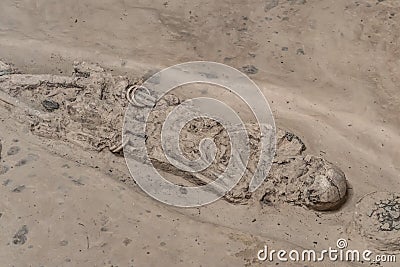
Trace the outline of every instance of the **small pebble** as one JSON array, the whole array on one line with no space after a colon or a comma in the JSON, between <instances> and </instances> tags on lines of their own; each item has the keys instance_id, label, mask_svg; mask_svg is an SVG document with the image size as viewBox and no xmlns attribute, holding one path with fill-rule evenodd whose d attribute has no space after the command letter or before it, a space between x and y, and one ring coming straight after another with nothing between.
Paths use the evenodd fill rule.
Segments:
<instances>
[{"instance_id":1,"label":"small pebble","mask_svg":"<svg viewBox=\"0 0 400 267\"><path fill-rule=\"evenodd\" d=\"M42 104L45 109L50 112L54 111L55 110L59 109L59 103L56 102L52 100L45 100L41 102L43 103Z\"/></svg>"}]
</instances>

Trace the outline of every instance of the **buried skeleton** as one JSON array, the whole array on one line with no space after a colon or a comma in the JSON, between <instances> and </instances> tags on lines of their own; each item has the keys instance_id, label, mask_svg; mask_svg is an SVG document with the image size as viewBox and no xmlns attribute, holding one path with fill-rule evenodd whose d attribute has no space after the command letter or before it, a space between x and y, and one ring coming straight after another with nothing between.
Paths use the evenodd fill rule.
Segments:
<instances>
[{"instance_id":1,"label":"buried skeleton","mask_svg":"<svg viewBox=\"0 0 400 267\"><path fill-rule=\"evenodd\" d=\"M129 104L129 88L142 82L141 78L131 80L123 76L114 76L99 66L82 62L74 64L74 72L72 76L43 75L32 75L20 74L10 67L6 74L0 77L2 103L12 110L19 121L28 124L32 133L43 138L67 142L82 148L100 152L106 149L117 155L123 155L123 146L120 133L125 110ZM277 205L286 203L303 206L316 210L330 210L338 208L345 201L347 189L345 174L337 167L322 158L306 154L306 147L301 139L289 131L278 129L276 154L268 177L256 192L249 192L249 184L257 166L259 150L260 136L259 126L254 124L246 124L249 139L250 155L244 176L234 188L224 196L225 200L235 204L250 205L258 202L264 205ZM231 153L228 135L221 124L210 119L198 118L191 121L180 132L180 146L185 156L194 158L199 157L198 144L206 137L214 140L217 150L215 161L206 169L196 173L186 172L178 169L170 163L163 153L160 143L162 126L167 115L183 101L175 94L168 94L158 101L151 114L146 127L146 147L152 164L159 170L177 176L192 185L203 185L215 180L227 167ZM134 118L140 121L144 118Z\"/></svg>"},{"instance_id":2,"label":"buried skeleton","mask_svg":"<svg viewBox=\"0 0 400 267\"><path fill-rule=\"evenodd\" d=\"M120 131L122 127L124 112L129 103L126 96L132 84L139 84L141 79L130 81L125 77L112 75L99 66L85 63L75 63L73 77L49 75L29 75L13 73L1 76L0 81L4 103L8 102L19 121L29 124L32 133L41 137L72 143L86 149L100 152L107 149L116 154L123 155ZM255 171L260 139L258 125L247 124L251 154L245 174L233 190L223 197L226 201L238 204L249 204L260 201L265 205L272 205L286 203L305 206L317 210L330 210L339 207L346 198L346 181L344 173L337 167L321 158L305 154L306 146L296 135L284 130L278 130L276 155L270 172L267 179L255 193L249 192L248 188L252 175ZM199 152L196 148L204 136L213 139L218 149L215 161L210 167L197 173L184 172L171 165L160 149L161 129L166 116L182 101L177 95L169 94L157 103L147 125L147 134L146 147L153 165L165 172L174 174L195 185L202 185L216 179L227 166L231 152L228 135L222 126L216 122L205 118L194 119L182 129L180 146L188 157L199 157Z\"/></svg>"},{"instance_id":3,"label":"buried skeleton","mask_svg":"<svg viewBox=\"0 0 400 267\"><path fill-rule=\"evenodd\" d=\"M129 88L142 82L142 78L132 79L122 76L115 76L97 65L85 63L75 63L72 76L22 74L7 64L1 64L0 87L0 105L11 114L18 122L25 126L46 145L56 142L60 146L65 144L83 152L89 151L91 156L79 160L83 164L94 167L102 163L93 163L94 155L107 155L106 159L98 156L97 160L118 161L124 154L121 133L125 111L129 104ZM338 167L323 158L307 154L307 148L304 142L295 134L283 129L276 129L276 151L270 171L261 186L254 192L249 191L249 184L256 167L260 138L259 128L256 124L246 123L250 150L250 158L243 177L235 187L222 198L233 205L245 205L252 207L256 205L276 207L287 205L301 206L311 210L324 211L339 209L346 200L347 194L347 181L344 172ZM156 103L146 129L146 146L152 165L162 172L177 179L175 183L190 186L202 185L215 180L228 164L231 148L229 144L229 136L221 124L213 120L202 118L193 119L180 132L180 146L185 156L191 160L200 157L199 144L205 137L213 140L217 149L214 161L208 168L195 173L180 170L170 163L163 153L160 144L162 126L166 116L184 100L180 95L168 94ZM398 212L398 197L390 193L383 192L365 196L356 207L354 231L361 234L376 250L398 252L399 219ZM133 178L119 180L131 186L136 186ZM7 172L7 166L0 165L0 169L3 174ZM124 167L117 166L113 173L117 171L124 172ZM59 146L52 146L56 151Z\"/></svg>"}]
</instances>

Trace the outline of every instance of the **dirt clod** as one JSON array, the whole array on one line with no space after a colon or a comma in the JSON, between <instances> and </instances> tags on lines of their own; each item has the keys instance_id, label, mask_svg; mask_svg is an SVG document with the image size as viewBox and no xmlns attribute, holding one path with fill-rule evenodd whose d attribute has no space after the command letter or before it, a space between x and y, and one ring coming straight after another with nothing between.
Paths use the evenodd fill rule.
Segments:
<instances>
[{"instance_id":1,"label":"dirt clod","mask_svg":"<svg viewBox=\"0 0 400 267\"><path fill-rule=\"evenodd\" d=\"M25 225L21 227L14 236L13 239L13 244L17 245L21 245L25 244L27 240L28 229L29 228Z\"/></svg>"}]
</instances>

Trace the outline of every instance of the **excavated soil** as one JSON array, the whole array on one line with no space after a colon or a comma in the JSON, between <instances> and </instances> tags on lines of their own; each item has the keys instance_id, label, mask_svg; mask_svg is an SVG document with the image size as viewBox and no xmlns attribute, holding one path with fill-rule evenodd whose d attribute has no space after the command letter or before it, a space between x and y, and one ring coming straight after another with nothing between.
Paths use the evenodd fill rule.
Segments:
<instances>
[{"instance_id":1,"label":"excavated soil","mask_svg":"<svg viewBox=\"0 0 400 267\"><path fill-rule=\"evenodd\" d=\"M322 250L336 247L337 239L347 239L349 249L370 250L375 254L398 253L398 208L400 144L399 96L398 91L400 6L397 0L334 1L316 0L192 1L168 1L72 0L61 4L54 0L24 1L5 0L0 2L0 266L159 266L160 260L166 266L264 266L271 263L257 261L257 252L266 245L274 250L311 249ZM196 175L179 172L160 155L157 133L163 116L181 102L197 94L215 97L226 102L245 118L252 148L250 162L242 180L226 197L212 204L192 209L173 208L153 200L140 190L128 170L122 154L127 145L121 142L123 118L132 86L139 85L154 72L179 63L198 60L224 63L246 73L258 86L268 100L277 124L277 153L267 179L257 191L250 193L247 189L258 153L259 131L240 103L226 94L204 88L194 88L168 96L159 103L153 114L156 118L148 131L155 135L146 142L152 162L169 180L187 186L213 180L225 167L230 148L226 144L226 134L216 122L193 120L181 133L184 154L193 160L199 156L198 141L205 137L213 138L218 147L217 161L208 169ZM308 263L274 262L270 265L305 266L338 266L338 262ZM399 266L381 261L370 263L340 262L340 266Z\"/></svg>"}]
</instances>

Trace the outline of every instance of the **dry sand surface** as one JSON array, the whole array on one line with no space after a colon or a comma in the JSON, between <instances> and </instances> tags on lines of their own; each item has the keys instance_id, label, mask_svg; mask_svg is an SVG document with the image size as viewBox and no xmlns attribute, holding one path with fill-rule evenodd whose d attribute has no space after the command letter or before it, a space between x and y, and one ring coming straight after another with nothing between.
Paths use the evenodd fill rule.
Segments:
<instances>
[{"instance_id":1,"label":"dry sand surface","mask_svg":"<svg viewBox=\"0 0 400 267\"><path fill-rule=\"evenodd\" d=\"M397 254L400 250L400 171L398 163L400 159L400 90L400 2L396 0L335 1L325 0L178 1L74 0L62 2L54 0L1 0L0 5L0 60L14 64L15 71L0 65L0 138L1 142L0 183L0 266L272 266L398 266L398 263L306 262L299 263L259 262L256 253L266 245L273 249L314 249L318 251L334 247L339 238L347 239L350 249L369 249L377 253ZM65 89L90 88L90 79L82 84L53 83L59 79L71 81L81 74L74 66L73 61L96 63L105 68L98 71L117 84L130 84L142 77L168 66L193 60L204 60L224 63L244 71L257 83L270 103L278 128L295 133L304 143L307 149L289 157L294 169L307 163L307 154L319 156L341 169L346 176L348 184L346 201L332 211L317 211L307 202L278 201L266 204L253 195L247 203L237 203L228 198L200 208L184 209L170 207L153 200L139 189L131 178L123 158L110 152L117 141L105 135L98 143L74 143L66 131L66 138L40 133L41 119L28 114L27 109L40 110L45 114L63 115L63 106L53 112L46 112L41 105L43 95ZM290 170L276 170L271 177L283 177ZM58 75L54 76L27 76L22 73ZM61 103L62 93L53 97ZM123 110L123 101L114 106ZM96 123L105 123L103 114Z\"/></svg>"}]
</instances>

